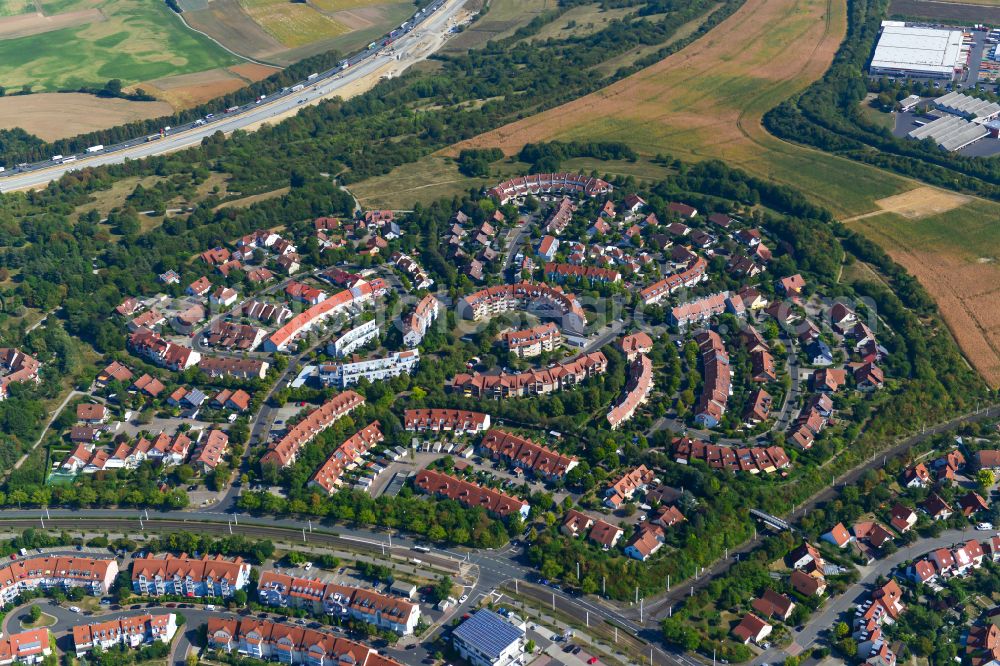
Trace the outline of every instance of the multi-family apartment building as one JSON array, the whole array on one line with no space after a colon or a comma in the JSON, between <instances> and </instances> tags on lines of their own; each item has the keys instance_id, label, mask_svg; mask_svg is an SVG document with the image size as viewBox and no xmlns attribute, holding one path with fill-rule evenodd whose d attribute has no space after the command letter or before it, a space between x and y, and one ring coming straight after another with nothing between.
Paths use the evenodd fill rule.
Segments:
<instances>
[{"instance_id":1,"label":"multi-family apartment building","mask_svg":"<svg viewBox=\"0 0 1000 666\"><path fill-rule=\"evenodd\" d=\"M441 310L441 303L432 295L427 295L418 303L413 312L404 321L403 343L410 348L418 346L427 332L430 326L437 318Z\"/></svg>"},{"instance_id":2,"label":"multi-family apartment building","mask_svg":"<svg viewBox=\"0 0 1000 666\"><path fill-rule=\"evenodd\" d=\"M526 519L531 508L528 502L490 488L485 487L439 472L426 469L418 472L414 480L414 486L424 492L456 501L468 507L482 507L488 512L502 518L516 513Z\"/></svg>"},{"instance_id":3,"label":"multi-family apartment building","mask_svg":"<svg viewBox=\"0 0 1000 666\"><path fill-rule=\"evenodd\" d=\"M536 313L540 316L560 318L562 328L571 331L582 331L586 323L586 313L574 295L563 291L560 287L525 282L512 285L501 285L489 287L464 297L458 303L458 314L464 318L478 321L502 313L514 310L525 310Z\"/></svg>"},{"instance_id":4,"label":"multi-family apartment building","mask_svg":"<svg viewBox=\"0 0 1000 666\"><path fill-rule=\"evenodd\" d=\"M13 383L20 383L39 380L38 372L41 365L36 359L14 348L0 348L0 400L5 400L9 392L9 385Z\"/></svg>"},{"instance_id":5,"label":"multi-family apartment building","mask_svg":"<svg viewBox=\"0 0 1000 666\"><path fill-rule=\"evenodd\" d=\"M528 329L507 332L502 335L503 343L509 351L520 358L528 358L540 355L544 352L551 352L560 346L562 342L562 335L557 326L552 322L545 323Z\"/></svg>"},{"instance_id":6,"label":"multi-family apartment building","mask_svg":"<svg viewBox=\"0 0 1000 666\"><path fill-rule=\"evenodd\" d=\"M329 494L333 493L341 484L341 475L359 462L364 454L373 446L385 440L378 421L375 421L353 435L340 445L314 474L308 483L309 487L317 487Z\"/></svg>"},{"instance_id":7,"label":"multi-family apartment building","mask_svg":"<svg viewBox=\"0 0 1000 666\"><path fill-rule=\"evenodd\" d=\"M331 634L295 625L278 623L267 620L244 618L240 619L212 618L207 622L207 641L210 648L230 652L236 652L257 659L295 665L302 664L309 666L400 666L398 662L382 655L372 648Z\"/></svg>"},{"instance_id":8,"label":"multi-family apartment building","mask_svg":"<svg viewBox=\"0 0 1000 666\"><path fill-rule=\"evenodd\" d=\"M649 395L653 388L653 369L651 360L646 355L641 354L629 366L629 379L623 395L607 414L607 419L612 429L616 429L624 422L632 418L637 408L648 400Z\"/></svg>"},{"instance_id":9,"label":"multi-family apartment building","mask_svg":"<svg viewBox=\"0 0 1000 666\"><path fill-rule=\"evenodd\" d=\"M319 380L326 386L335 386L339 388L345 388L356 384L363 379L373 382L390 379L405 374L413 374L419 362L419 350L414 349L398 352L394 352L387 357L354 361L337 364L324 364L319 367Z\"/></svg>"},{"instance_id":10,"label":"multi-family apartment building","mask_svg":"<svg viewBox=\"0 0 1000 666\"><path fill-rule=\"evenodd\" d=\"M548 480L557 480L562 478L579 463L575 456L564 455L536 443L529 439L495 427L486 434L480 444L484 454L494 459L502 460L515 467L531 472L536 476Z\"/></svg>"},{"instance_id":11,"label":"multi-family apartment building","mask_svg":"<svg viewBox=\"0 0 1000 666\"><path fill-rule=\"evenodd\" d=\"M272 571L263 571L258 584L258 597L262 604L279 607L302 608L311 612L354 619L369 623L383 630L392 631L400 635L412 634L420 618L419 605L408 600L371 591L307 578L296 577Z\"/></svg>"},{"instance_id":12,"label":"multi-family apartment building","mask_svg":"<svg viewBox=\"0 0 1000 666\"><path fill-rule=\"evenodd\" d=\"M0 640L0 666L6 666L10 664L32 664L41 663L48 656L52 654L50 643L50 635L47 628L42 628L12 634Z\"/></svg>"},{"instance_id":13,"label":"multi-family apartment building","mask_svg":"<svg viewBox=\"0 0 1000 666\"><path fill-rule=\"evenodd\" d=\"M519 373L502 373L498 375L467 374L463 373L456 375L452 382L452 389L472 397L487 397L495 399L541 395L574 387L590 377L604 374L607 370L607 359L603 352L595 351L570 361L554 364L547 368L531 370Z\"/></svg>"},{"instance_id":14,"label":"multi-family apartment building","mask_svg":"<svg viewBox=\"0 0 1000 666\"><path fill-rule=\"evenodd\" d=\"M88 594L96 596L105 594L109 591L119 572L117 560L108 558L53 556L39 555L6 562L0 569L0 605L5 605L13 601L22 591L57 587L65 589L80 587Z\"/></svg>"},{"instance_id":15,"label":"multi-family apartment building","mask_svg":"<svg viewBox=\"0 0 1000 666\"><path fill-rule=\"evenodd\" d=\"M328 344L327 348L327 352L331 355L341 358L350 355L372 340L378 337L380 329L377 321L373 319L363 323L358 326L351 329L343 334L335 340Z\"/></svg>"},{"instance_id":16,"label":"multi-family apartment building","mask_svg":"<svg viewBox=\"0 0 1000 666\"><path fill-rule=\"evenodd\" d=\"M222 557L205 555L198 559L186 555L174 556L168 554L161 557L150 555L132 561L132 589L138 594L153 596L173 595L189 597L218 597L227 598L248 585L251 567L239 557L229 560Z\"/></svg>"},{"instance_id":17,"label":"multi-family apartment building","mask_svg":"<svg viewBox=\"0 0 1000 666\"><path fill-rule=\"evenodd\" d=\"M157 615L146 614L130 617L123 617L99 623L77 625L72 628L72 635L76 654L79 658L96 647L106 650L118 646L134 649L158 641L169 643L177 631L176 616L172 613Z\"/></svg>"}]
</instances>

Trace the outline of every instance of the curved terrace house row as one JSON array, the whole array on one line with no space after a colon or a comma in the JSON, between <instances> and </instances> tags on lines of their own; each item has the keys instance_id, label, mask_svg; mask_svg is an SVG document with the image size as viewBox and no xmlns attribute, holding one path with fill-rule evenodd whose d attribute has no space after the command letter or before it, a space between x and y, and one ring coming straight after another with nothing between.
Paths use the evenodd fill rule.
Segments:
<instances>
[{"instance_id":1,"label":"curved terrace house row","mask_svg":"<svg viewBox=\"0 0 1000 666\"><path fill-rule=\"evenodd\" d=\"M527 282L522 282L512 285L500 285L486 288L463 297L458 304L458 314L463 318L479 321L500 313L522 309L540 317L559 319L561 327L571 332L582 332L587 323L586 314L579 302L573 294L565 292L559 287Z\"/></svg>"},{"instance_id":2,"label":"curved terrace house row","mask_svg":"<svg viewBox=\"0 0 1000 666\"><path fill-rule=\"evenodd\" d=\"M592 197L610 193L613 189L612 185L600 179L573 173L545 173L521 177L502 182L489 190L488 194L498 199L502 205L515 198L531 195L558 193L577 193Z\"/></svg>"}]
</instances>

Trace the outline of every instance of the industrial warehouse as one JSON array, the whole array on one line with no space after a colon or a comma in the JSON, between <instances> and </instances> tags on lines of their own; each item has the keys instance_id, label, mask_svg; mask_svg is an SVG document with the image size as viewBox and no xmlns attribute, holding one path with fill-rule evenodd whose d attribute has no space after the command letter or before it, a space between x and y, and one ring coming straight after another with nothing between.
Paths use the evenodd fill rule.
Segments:
<instances>
[{"instance_id":1,"label":"industrial warehouse","mask_svg":"<svg viewBox=\"0 0 1000 666\"><path fill-rule=\"evenodd\" d=\"M869 70L873 76L898 76L952 80L957 72L961 72L967 61L968 49L964 47L963 31L959 30L909 26L899 21L883 21L881 34Z\"/></svg>"},{"instance_id":2,"label":"industrial warehouse","mask_svg":"<svg viewBox=\"0 0 1000 666\"><path fill-rule=\"evenodd\" d=\"M935 109L924 115L929 121L908 132L907 136L915 140L932 139L943 149L949 151L958 151L990 135L996 136L996 120L1000 113L1000 105L957 92L950 92L929 102Z\"/></svg>"}]
</instances>

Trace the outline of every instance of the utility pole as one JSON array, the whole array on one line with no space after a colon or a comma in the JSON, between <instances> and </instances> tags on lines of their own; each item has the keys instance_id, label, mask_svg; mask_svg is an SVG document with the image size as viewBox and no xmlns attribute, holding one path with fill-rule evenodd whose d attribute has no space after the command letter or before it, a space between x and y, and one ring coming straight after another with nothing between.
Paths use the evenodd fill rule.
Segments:
<instances>
[{"instance_id":1,"label":"utility pole","mask_svg":"<svg viewBox=\"0 0 1000 666\"><path fill-rule=\"evenodd\" d=\"M307 542L306 533L306 531L304 527L302 530L303 543Z\"/></svg>"},{"instance_id":2,"label":"utility pole","mask_svg":"<svg viewBox=\"0 0 1000 666\"><path fill-rule=\"evenodd\" d=\"M639 590L638 586L636 586L635 591L635 603L638 603L639 601Z\"/></svg>"},{"instance_id":3,"label":"utility pole","mask_svg":"<svg viewBox=\"0 0 1000 666\"><path fill-rule=\"evenodd\" d=\"M668 574L667 577L667 591L669 594L670 590L671 584L670 585L671 579L670 574Z\"/></svg>"},{"instance_id":4,"label":"utility pole","mask_svg":"<svg viewBox=\"0 0 1000 666\"><path fill-rule=\"evenodd\" d=\"M589 611L586 611L586 627L589 628Z\"/></svg>"},{"instance_id":5,"label":"utility pole","mask_svg":"<svg viewBox=\"0 0 1000 666\"><path fill-rule=\"evenodd\" d=\"M46 517L46 518L50 518L49 510L47 506L45 507Z\"/></svg>"},{"instance_id":6,"label":"utility pole","mask_svg":"<svg viewBox=\"0 0 1000 666\"><path fill-rule=\"evenodd\" d=\"M311 519L308 519L308 528L310 533L312 533L313 530L311 522Z\"/></svg>"},{"instance_id":7,"label":"utility pole","mask_svg":"<svg viewBox=\"0 0 1000 666\"><path fill-rule=\"evenodd\" d=\"M145 517L147 521L149 520L148 511L148 509L144 509Z\"/></svg>"},{"instance_id":8,"label":"utility pole","mask_svg":"<svg viewBox=\"0 0 1000 666\"><path fill-rule=\"evenodd\" d=\"M640 600L640 624L643 624L644 606L644 598Z\"/></svg>"},{"instance_id":9,"label":"utility pole","mask_svg":"<svg viewBox=\"0 0 1000 666\"><path fill-rule=\"evenodd\" d=\"M234 514L233 518L234 518L235 523L238 527L238 514Z\"/></svg>"},{"instance_id":10,"label":"utility pole","mask_svg":"<svg viewBox=\"0 0 1000 666\"><path fill-rule=\"evenodd\" d=\"M227 524L229 532L231 535L233 534L232 523L228 521L227 520Z\"/></svg>"},{"instance_id":11,"label":"utility pole","mask_svg":"<svg viewBox=\"0 0 1000 666\"><path fill-rule=\"evenodd\" d=\"M606 596L606 576L602 576L602 596Z\"/></svg>"},{"instance_id":12,"label":"utility pole","mask_svg":"<svg viewBox=\"0 0 1000 666\"><path fill-rule=\"evenodd\" d=\"M43 529L45 529L44 521L45 520L40 517L41 527Z\"/></svg>"},{"instance_id":13,"label":"utility pole","mask_svg":"<svg viewBox=\"0 0 1000 666\"><path fill-rule=\"evenodd\" d=\"M552 605L552 609L554 612L555 608L555 596L553 591L552 593L551 601Z\"/></svg>"},{"instance_id":14,"label":"utility pole","mask_svg":"<svg viewBox=\"0 0 1000 666\"><path fill-rule=\"evenodd\" d=\"M580 579L580 563L581 562L577 561L576 566L577 574L577 578L579 582Z\"/></svg>"}]
</instances>

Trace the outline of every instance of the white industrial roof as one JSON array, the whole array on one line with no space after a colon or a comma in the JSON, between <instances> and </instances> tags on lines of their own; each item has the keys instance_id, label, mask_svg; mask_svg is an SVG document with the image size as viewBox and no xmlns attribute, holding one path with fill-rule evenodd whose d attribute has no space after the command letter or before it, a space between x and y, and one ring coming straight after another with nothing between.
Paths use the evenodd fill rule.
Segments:
<instances>
[{"instance_id":1,"label":"white industrial roof","mask_svg":"<svg viewBox=\"0 0 1000 666\"><path fill-rule=\"evenodd\" d=\"M957 30L949 30L889 25L884 27L872 60L871 68L905 70L952 75L957 65L962 46L962 32Z\"/></svg>"},{"instance_id":2,"label":"white industrial roof","mask_svg":"<svg viewBox=\"0 0 1000 666\"><path fill-rule=\"evenodd\" d=\"M1000 111L1000 105L988 101L975 98L965 94L953 91L935 99L934 104L942 109L975 118L996 116Z\"/></svg>"},{"instance_id":3,"label":"white industrial roof","mask_svg":"<svg viewBox=\"0 0 1000 666\"><path fill-rule=\"evenodd\" d=\"M914 139L921 139L930 138L947 151L956 151L988 135L988 131L981 125L973 123L956 116L944 116L910 132L908 136Z\"/></svg>"}]
</instances>

